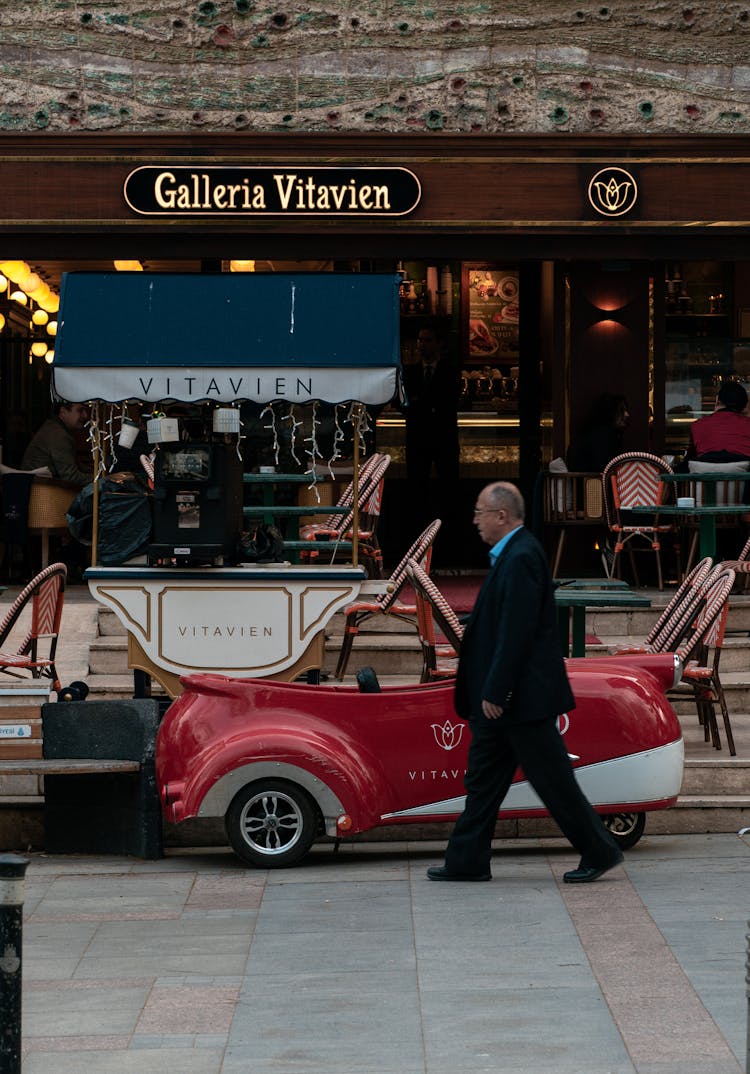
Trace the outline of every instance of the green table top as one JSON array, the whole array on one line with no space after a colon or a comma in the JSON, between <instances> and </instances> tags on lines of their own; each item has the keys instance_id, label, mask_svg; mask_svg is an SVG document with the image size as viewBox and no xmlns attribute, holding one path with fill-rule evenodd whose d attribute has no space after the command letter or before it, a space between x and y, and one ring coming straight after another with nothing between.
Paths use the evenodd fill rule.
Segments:
<instances>
[{"instance_id":1,"label":"green table top","mask_svg":"<svg viewBox=\"0 0 750 1074\"><path fill-rule=\"evenodd\" d=\"M626 591L618 590L613 591L573 589L562 588L555 591L555 600L557 605L563 607L599 607L610 608L651 607L651 599L643 595L638 594L631 590Z\"/></svg>"}]
</instances>

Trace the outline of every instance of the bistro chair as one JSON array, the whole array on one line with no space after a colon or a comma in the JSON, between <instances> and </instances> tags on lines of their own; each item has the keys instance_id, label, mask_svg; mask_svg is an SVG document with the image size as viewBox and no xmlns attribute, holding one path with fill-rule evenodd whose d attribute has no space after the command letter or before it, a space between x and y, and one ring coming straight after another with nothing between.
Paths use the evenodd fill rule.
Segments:
<instances>
[{"instance_id":1,"label":"bistro chair","mask_svg":"<svg viewBox=\"0 0 750 1074\"><path fill-rule=\"evenodd\" d=\"M742 575L744 578L744 590L747 591L750 581L750 539L749 537L735 560L727 560L723 561L724 566L733 569L737 575Z\"/></svg>"},{"instance_id":2,"label":"bistro chair","mask_svg":"<svg viewBox=\"0 0 750 1074\"><path fill-rule=\"evenodd\" d=\"M602 474L593 472L555 472L549 471L544 474L543 487L543 522L545 530L557 533L557 540L551 567L553 577L558 577L567 533L570 529L594 528L603 534L607 527L602 486Z\"/></svg>"},{"instance_id":3,"label":"bistro chair","mask_svg":"<svg viewBox=\"0 0 750 1074\"><path fill-rule=\"evenodd\" d=\"M608 526L615 539L612 577L619 577L618 569L622 551L627 548L635 583L639 585L633 552L635 540L646 541L646 550L655 553L659 591L664 589L660 554L662 534L678 534L674 524L659 524L658 519L640 518L628 514L629 509L642 506L659 505L664 502L666 485L661 481L662 475L674 472L660 457L644 452L629 452L617 456L608 463L602 475L603 491ZM679 548L676 542L676 549L679 570Z\"/></svg>"},{"instance_id":4,"label":"bistro chair","mask_svg":"<svg viewBox=\"0 0 750 1074\"><path fill-rule=\"evenodd\" d=\"M71 483L59 480L35 477L31 485L28 507L27 526L30 535L39 534L41 538L41 567L45 568L49 562L49 540L51 535L68 536L69 530L66 514L72 502L80 491L80 487Z\"/></svg>"},{"instance_id":5,"label":"bistro chair","mask_svg":"<svg viewBox=\"0 0 750 1074\"><path fill-rule=\"evenodd\" d=\"M464 627L444 596L422 567L413 559L407 564L406 573L416 595L417 619L423 658L423 666L419 682L425 683L455 676L455 664L460 648ZM449 644L445 645L438 644L434 624L435 619ZM452 663L446 666L438 661L449 659Z\"/></svg>"},{"instance_id":6,"label":"bistro chair","mask_svg":"<svg viewBox=\"0 0 750 1074\"><path fill-rule=\"evenodd\" d=\"M735 757L736 751L725 694L719 675L719 666L729 606L729 597L735 578L735 572L721 563L712 574L710 583L707 589L705 605L699 613L691 630L676 652L683 660L682 682L691 687L696 704L699 722L704 728L705 741L711 741L716 750L722 748L716 716L716 707L720 707L730 755ZM713 658L708 662L712 650Z\"/></svg>"},{"instance_id":7,"label":"bistro chair","mask_svg":"<svg viewBox=\"0 0 750 1074\"><path fill-rule=\"evenodd\" d=\"M334 676L340 681L344 678L355 638L362 633L374 635L375 631L362 631L362 624L375 615L389 615L416 627L417 605L407 605L397 600L407 580L407 568L410 561L414 560L428 573L432 554L432 546L441 525L441 520L436 518L413 543L388 579L388 590L384 593L376 595L371 601L356 601L345 609L346 620L344 636Z\"/></svg>"},{"instance_id":8,"label":"bistro chair","mask_svg":"<svg viewBox=\"0 0 750 1074\"><path fill-rule=\"evenodd\" d=\"M50 678L55 691L61 688L55 664L55 658L63 606L67 567L61 563L54 563L44 569L20 592L0 624L0 671L20 678L19 672L28 671L33 678ZM11 636L29 602L31 603L31 623L20 644L13 650ZM47 656L41 655L40 642L47 642Z\"/></svg>"},{"instance_id":9,"label":"bistro chair","mask_svg":"<svg viewBox=\"0 0 750 1074\"><path fill-rule=\"evenodd\" d=\"M683 579L662 613L656 621L643 642L636 644L628 643L612 647L609 651L611 655L642 653L654 653L675 651L687 633L699 609L705 602L706 585L713 568L713 562L708 556L696 565Z\"/></svg>"},{"instance_id":10,"label":"bistro chair","mask_svg":"<svg viewBox=\"0 0 750 1074\"><path fill-rule=\"evenodd\" d=\"M370 577L382 577L382 555L377 538L377 525L382 501L384 477L392 457L386 454L378 457L360 481L358 490L359 520L357 535L363 562ZM354 506L350 502L350 509L344 515L331 515L324 523L304 527L300 535L302 539L310 542L311 548L301 552L301 559L316 559L318 554L314 549L315 540L338 541L352 541L353 535ZM334 524L328 524L335 518ZM335 550L332 559L336 556Z\"/></svg>"}]
</instances>

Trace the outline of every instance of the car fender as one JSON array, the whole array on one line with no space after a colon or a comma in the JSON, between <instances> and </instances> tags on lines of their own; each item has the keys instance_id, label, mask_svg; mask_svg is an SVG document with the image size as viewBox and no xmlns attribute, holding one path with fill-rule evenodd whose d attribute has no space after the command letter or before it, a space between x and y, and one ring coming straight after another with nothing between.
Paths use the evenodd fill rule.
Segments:
<instances>
[{"instance_id":1,"label":"car fender","mask_svg":"<svg viewBox=\"0 0 750 1074\"><path fill-rule=\"evenodd\" d=\"M302 787L318 805L323 818L326 834L337 835L337 821L346 811L340 799L324 781L298 765L277 761L260 761L245 764L233 769L217 780L202 799L196 815L200 817L223 817L237 792L247 785L262 779L283 779Z\"/></svg>"},{"instance_id":2,"label":"car fender","mask_svg":"<svg viewBox=\"0 0 750 1074\"><path fill-rule=\"evenodd\" d=\"M223 816L236 793L248 783L263 778L287 779L302 786L319 806L328 834L337 834L336 821L345 814L349 819L347 831L363 830L377 823L380 814L369 804L381 802L391 797L380 760L350 736L318 719L290 720L289 712L279 713L275 722L273 713L266 714L267 720L235 735L218 739L193 758L184 779L167 779L161 789L162 800L168 819L177 822L194 817Z\"/></svg>"}]
</instances>

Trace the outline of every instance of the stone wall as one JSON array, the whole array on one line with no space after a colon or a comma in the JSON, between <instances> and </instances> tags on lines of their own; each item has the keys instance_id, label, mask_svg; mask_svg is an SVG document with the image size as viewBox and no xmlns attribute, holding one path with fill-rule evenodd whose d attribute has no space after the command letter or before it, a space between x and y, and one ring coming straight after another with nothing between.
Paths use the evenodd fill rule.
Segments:
<instances>
[{"instance_id":1,"label":"stone wall","mask_svg":"<svg viewBox=\"0 0 750 1074\"><path fill-rule=\"evenodd\" d=\"M244 0L0 0L0 131L78 130L175 131L200 130L582 132L738 133L750 131L750 1L613 0L609 3L477 0L444 3L425 0L343 0L339 2Z\"/></svg>"}]
</instances>

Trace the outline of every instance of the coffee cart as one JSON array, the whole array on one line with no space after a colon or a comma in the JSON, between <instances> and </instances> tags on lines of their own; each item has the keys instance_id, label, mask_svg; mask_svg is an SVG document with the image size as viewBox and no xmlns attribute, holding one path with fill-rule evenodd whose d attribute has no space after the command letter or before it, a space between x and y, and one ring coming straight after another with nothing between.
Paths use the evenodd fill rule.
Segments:
<instances>
[{"instance_id":1,"label":"coffee cart","mask_svg":"<svg viewBox=\"0 0 750 1074\"><path fill-rule=\"evenodd\" d=\"M229 676L292 679L322 666L325 626L335 613L363 594L381 591L384 583L367 579L353 548L352 564L309 567L289 563L243 564L232 552L243 521L235 490L242 463L238 405L246 401L263 405L273 442L278 443L278 421L287 422L294 454L314 488L323 468L335 461L338 440L327 460L317 446L315 407L322 402L334 408L337 430L350 422L353 437L355 487L367 405L383 405L396 394L399 376L399 275L389 274L191 274L70 273L63 276L53 383L55 397L91 405L90 439L95 469L93 558L86 577L93 596L113 611L128 632L128 666L158 680L172 698L182 692L178 676L190 672L220 672ZM199 404L213 410L215 434L208 443L184 445L177 469L175 430L169 427L155 467L156 517L160 519L160 562L100 566L96 557L97 487L107 471L109 451L135 405L159 414L178 404ZM311 431L303 440L301 409L312 408Z\"/></svg>"}]
</instances>

